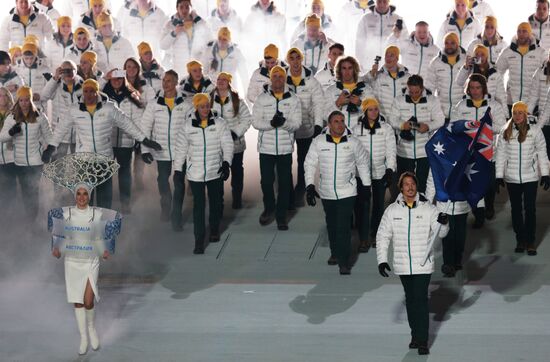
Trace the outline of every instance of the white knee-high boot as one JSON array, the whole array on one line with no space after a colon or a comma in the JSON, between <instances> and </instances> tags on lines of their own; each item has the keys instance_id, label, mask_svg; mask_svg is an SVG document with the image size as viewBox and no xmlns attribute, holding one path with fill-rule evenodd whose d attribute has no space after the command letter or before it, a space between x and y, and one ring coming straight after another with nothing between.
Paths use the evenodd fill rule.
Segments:
<instances>
[{"instance_id":1,"label":"white knee-high boot","mask_svg":"<svg viewBox=\"0 0 550 362\"><path fill-rule=\"evenodd\" d=\"M75 308L75 314L77 322L79 332L81 337L78 355L82 355L86 354L88 346L87 330L86 325L86 314L84 308Z\"/></svg>"},{"instance_id":2,"label":"white knee-high boot","mask_svg":"<svg viewBox=\"0 0 550 362\"><path fill-rule=\"evenodd\" d=\"M90 337L90 343L93 350L97 350L99 347L99 341L97 333L95 328L94 321L94 319L95 311L93 307L92 309L86 309L86 317L88 329L89 339Z\"/></svg>"}]
</instances>

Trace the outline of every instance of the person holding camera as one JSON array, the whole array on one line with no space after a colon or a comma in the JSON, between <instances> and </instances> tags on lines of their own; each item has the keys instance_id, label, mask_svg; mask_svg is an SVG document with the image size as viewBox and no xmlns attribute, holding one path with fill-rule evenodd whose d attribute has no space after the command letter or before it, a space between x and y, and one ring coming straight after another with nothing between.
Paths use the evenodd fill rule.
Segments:
<instances>
[{"instance_id":1,"label":"person holding camera","mask_svg":"<svg viewBox=\"0 0 550 362\"><path fill-rule=\"evenodd\" d=\"M453 11L448 13L445 20L441 26L437 41L437 45L442 49L444 48L446 35L450 32L456 33L458 37L458 45L462 48L466 48L482 30L479 21L470 10L468 6L469 4L469 0L454 0L454 7Z\"/></svg>"},{"instance_id":2,"label":"person holding camera","mask_svg":"<svg viewBox=\"0 0 550 362\"><path fill-rule=\"evenodd\" d=\"M510 199L513 229L516 236L516 253L524 253L526 248L528 255L533 256L537 255L536 246L536 199L539 180L545 191L550 188L549 164L544 136L540 127L529 125L527 119L528 105L523 102L515 102L512 108L512 117L500 132L496 150L496 183L497 191L506 185Z\"/></svg>"},{"instance_id":3,"label":"person holding camera","mask_svg":"<svg viewBox=\"0 0 550 362\"><path fill-rule=\"evenodd\" d=\"M264 91L256 99L253 106L253 127L258 130L258 148L264 209L259 219L261 225L268 225L276 219L278 230L288 230L287 212L289 205L292 185L291 172L295 133L300 127L302 123L301 100L286 87L287 73L282 66L274 66L270 72L271 85L264 85ZM275 171L278 179L278 192L276 201L273 187L275 180Z\"/></svg>"},{"instance_id":4,"label":"person holding camera","mask_svg":"<svg viewBox=\"0 0 550 362\"><path fill-rule=\"evenodd\" d=\"M426 185L429 169L429 164L425 149L426 144L431 134L444 125L444 118L439 101L429 90L425 89L423 79L418 75L411 75L407 82L407 87L401 95L394 100L389 122L398 134L397 147L397 173L401 174L406 171L415 173L416 181L419 192L424 193L426 189Z\"/></svg>"},{"instance_id":5,"label":"person holding camera","mask_svg":"<svg viewBox=\"0 0 550 362\"><path fill-rule=\"evenodd\" d=\"M363 100L367 98L374 98L372 90L370 86L359 78L360 67L356 59L351 56L347 56L338 58L335 69L337 82L330 87L325 91L326 105L325 114L329 114L334 110L340 110L346 117L346 126L350 128L356 125L362 114L360 107Z\"/></svg>"},{"instance_id":6,"label":"person holding camera","mask_svg":"<svg viewBox=\"0 0 550 362\"><path fill-rule=\"evenodd\" d=\"M358 193L355 208L355 213L360 242L359 252L367 252L370 246L376 246L375 242L369 244L369 236L374 239L384 210L384 201L386 190L392 183L393 175L396 169L396 150L395 135L391 126L380 113L380 104L375 98L368 98L363 101L361 106L363 113L359 124L352 128L352 134L361 141L368 153L372 187L366 189L358 177ZM372 194L372 214L370 210L371 203Z\"/></svg>"},{"instance_id":7,"label":"person holding camera","mask_svg":"<svg viewBox=\"0 0 550 362\"><path fill-rule=\"evenodd\" d=\"M218 242L220 238L219 226L222 218L223 202L223 182L229 178L234 146L229 125L224 119L214 115L211 111L210 97L204 93L199 93L192 97L194 112L190 113L178 134L175 152L174 163L175 174L181 174L178 178L183 179L183 168L188 164L187 175L193 195L193 219L195 242L194 254L204 254L206 229L205 224L205 188L208 192L209 210L210 242Z\"/></svg>"},{"instance_id":8,"label":"person holding camera","mask_svg":"<svg viewBox=\"0 0 550 362\"><path fill-rule=\"evenodd\" d=\"M475 56L475 50L478 45L482 45L488 48L488 61L491 67L494 67L499 56L502 50L508 46L507 42L503 38L498 32L497 27L498 23L496 18L493 16L488 16L485 18L477 18L480 19L484 19L483 22L484 29L482 33L477 35L475 39L468 45L467 52L470 56Z\"/></svg>"},{"instance_id":9,"label":"person holding camera","mask_svg":"<svg viewBox=\"0 0 550 362\"><path fill-rule=\"evenodd\" d=\"M370 193L371 176L369 170L369 154L358 139L352 136L345 123L345 115L339 111L334 111L329 115L327 130L314 139L305 160L307 192L307 204L315 207L317 198L321 198L324 210L331 252L331 256L327 263L330 265L338 264L340 275L350 275L354 262L351 247L351 229L349 223L352 215L357 193L356 175L361 179L361 183L366 193ZM318 168L320 175L319 194L315 186L315 178Z\"/></svg>"},{"instance_id":10,"label":"person holding camera","mask_svg":"<svg viewBox=\"0 0 550 362\"><path fill-rule=\"evenodd\" d=\"M448 215L440 212L431 202L417 191L418 180L413 172L406 172L400 175L398 183L400 193L396 201L387 207L382 218L376 237L377 243L377 252L378 270L381 276L389 277L387 272L391 270L388 261L389 247L392 243L394 273L398 275L404 288L407 315L412 337L409 345L409 349L418 349L418 354L423 355L429 354L428 340L429 336L429 318L428 289L434 268L434 258L430 257L427 261L423 260L430 245L430 239L434 233L441 238L446 236L449 230L448 223Z\"/></svg>"}]
</instances>

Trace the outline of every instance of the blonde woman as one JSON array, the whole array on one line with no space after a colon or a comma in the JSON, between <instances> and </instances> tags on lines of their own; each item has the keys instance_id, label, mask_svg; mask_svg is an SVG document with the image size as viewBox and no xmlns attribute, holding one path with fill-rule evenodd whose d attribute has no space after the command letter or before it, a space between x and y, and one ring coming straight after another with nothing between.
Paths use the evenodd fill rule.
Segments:
<instances>
[{"instance_id":1,"label":"blonde woman","mask_svg":"<svg viewBox=\"0 0 550 362\"><path fill-rule=\"evenodd\" d=\"M527 254L533 256L537 254L535 241L536 223L536 207L537 183L540 178L540 184L547 191L550 187L550 181L548 159L546 152L546 143L540 127L531 125L527 122L527 104L523 102L515 102L512 108L512 116L500 133L496 151L496 177L497 189L506 184L510 198L513 228L516 235L516 253L522 253L527 249Z\"/></svg>"},{"instance_id":2,"label":"blonde woman","mask_svg":"<svg viewBox=\"0 0 550 362\"><path fill-rule=\"evenodd\" d=\"M11 140L7 142L0 142L0 204L8 206L10 205L9 201L11 197L15 192L16 186L15 167L13 153L13 144ZM0 87L0 131L4 128L5 120L9 115L13 106L13 98L9 90L5 87Z\"/></svg>"},{"instance_id":3,"label":"blonde woman","mask_svg":"<svg viewBox=\"0 0 550 362\"><path fill-rule=\"evenodd\" d=\"M16 101L11 114L8 115L0 132L0 142L13 142L13 150L15 166L15 174L22 190L22 197L25 210L31 222L35 219L38 211L38 189L43 161L42 163L41 157L43 145L48 144L51 140L52 134L47 117L41 112L36 107L32 100L32 92L31 88L24 86L17 90L16 97Z\"/></svg>"}]
</instances>

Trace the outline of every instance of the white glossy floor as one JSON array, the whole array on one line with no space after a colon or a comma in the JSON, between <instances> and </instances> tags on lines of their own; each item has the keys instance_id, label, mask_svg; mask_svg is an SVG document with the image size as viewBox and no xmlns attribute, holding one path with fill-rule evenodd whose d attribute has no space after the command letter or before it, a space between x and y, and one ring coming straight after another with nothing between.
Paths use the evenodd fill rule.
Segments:
<instances>
[{"instance_id":1,"label":"white glossy floor","mask_svg":"<svg viewBox=\"0 0 550 362\"><path fill-rule=\"evenodd\" d=\"M444 279L438 271L433 275L431 290L431 355L423 358L408 350L409 330L406 319L402 288L397 277L385 279L378 276L374 251L361 255L350 276L340 276L336 268L325 264L329 255L321 207L300 209L291 221L289 232L277 232L275 225L260 227L257 221L261 207L255 155L250 151L245 208L237 213L230 209L230 196L226 206L226 229L220 243L208 246L205 256L194 256L190 204L187 209L184 233L174 234L168 225L157 222L159 212L153 176L148 170L147 180L151 184L146 196L138 198L132 214L125 219L116 255L101 267L100 292L102 300L97 304L97 328L103 345L99 351L77 357L79 339L72 307L66 303L63 276L63 263L50 256L45 213L39 225L25 224L17 213L8 217L2 229L0 263L0 361L237 361L242 362L297 361L522 361L550 361L550 290L548 220L550 212L548 195L540 191L538 214L540 241L539 256L513 255L514 239L510 223L509 206L500 199L496 221L488 222L482 231L468 230L469 239L464 272L453 279Z\"/></svg>"}]
</instances>

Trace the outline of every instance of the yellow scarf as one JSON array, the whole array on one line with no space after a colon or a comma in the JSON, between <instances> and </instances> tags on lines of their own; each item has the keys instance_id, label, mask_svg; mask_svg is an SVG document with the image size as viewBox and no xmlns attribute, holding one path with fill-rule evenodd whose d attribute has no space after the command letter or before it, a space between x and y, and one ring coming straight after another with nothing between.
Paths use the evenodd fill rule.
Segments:
<instances>
[{"instance_id":1,"label":"yellow scarf","mask_svg":"<svg viewBox=\"0 0 550 362\"><path fill-rule=\"evenodd\" d=\"M342 137L338 137L334 136L331 135L332 139L335 144L339 144L341 140Z\"/></svg>"},{"instance_id":2,"label":"yellow scarf","mask_svg":"<svg viewBox=\"0 0 550 362\"><path fill-rule=\"evenodd\" d=\"M458 19L457 17L456 22L456 23L460 30L462 30L464 28L466 19Z\"/></svg>"},{"instance_id":3,"label":"yellow scarf","mask_svg":"<svg viewBox=\"0 0 550 362\"><path fill-rule=\"evenodd\" d=\"M297 76L291 76L292 81L295 86L298 86L300 83L302 79L301 75Z\"/></svg>"},{"instance_id":4,"label":"yellow scarf","mask_svg":"<svg viewBox=\"0 0 550 362\"><path fill-rule=\"evenodd\" d=\"M529 46L527 45L525 46L518 46L518 50L523 56L527 54L529 50Z\"/></svg>"},{"instance_id":5,"label":"yellow scarf","mask_svg":"<svg viewBox=\"0 0 550 362\"><path fill-rule=\"evenodd\" d=\"M103 43L107 50L109 50L111 48L112 44L112 38L103 38Z\"/></svg>"},{"instance_id":6,"label":"yellow scarf","mask_svg":"<svg viewBox=\"0 0 550 362\"><path fill-rule=\"evenodd\" d=\"M476 108L480 108L483 102L483 99L479 100L480 101L473 100L474 107Z\"/></svg>"},{"instance_id":7,"label":"yellow scarf","mask_svg":"<svg viewBox=\"0 0 550 362\"><path fill-rule=\"evenodd\" d=\"M283 92L277 93L279 92L275 92L273 93L275 97L279 100L281 100L283 97L284 92L283 94Z\"/></svg>"},{"instance_id":8,"label":"yellow scarf","mask_svg":"<svg viewBox=\"0 0 550 362\"><path fill-rule=\"evenodd\" d=\"M354 91L357 85L357 83L343 83L344 88L347 89L350 93Z\"/></svg>"},{"instance_id":9,"label":"yellow scarf","mask_svg":"<svg viewBox=\"0 0 550 362\"><path fill-rule=\"evenodd\" d=\"M226 58L228 53L227 50L222 50L220 49L218 53L220 57L220 58L224 59Z\"/></svg>"},{"instance_id":10,"label":"yellow scarf","mask_svg":"<svg viewBox=\"0 0 550 362\"><path fill-rule=\"evenodd\" d=\"M175 103L175 98L165 98L165 103L171 111L172 110L173 110Z\"/></svg>"},{"instance_id":11,"label":"yellow scarf","mask_svg":"<svg viewBox=\"0 0 550 362\"><path fill-rule=\"evenodd\" d=\"M201 119L200 126L200 127L204 129L205 128L208 126L208 119Z\"/></svg>"},{"instance_id":12,"label":"yellow scarf","mask_svg":"<svg viewBox=\"0 0 550 362\"><path fill-rule=\"evenodd\" d=\"M94 114L96 110L97 104L93 104L95 105L86 105L87 110L91 115L95 115Z\"/></svg>"},{"instance_id":13,"label":"yellow scarf","mask_svg":"<svg viewBox=\"0 0 550 362\"><path fill-rule=\"evenodd\" d=\"M20 17L20 22L25 26L27 26L29 22L29 16L21 16L20 14L19 19Z\"/></svg>"},{"instance_id":14,"label":"yellow scarf","mask_svg":"<svg viewBox=\"0 0 550 362\"><path fill-rule=\"evenodd\" d=\"M456 55L450 56L448 54L447 58L448 60L448 64L451 64L449 65L454 66L457 62L457 57Z\"/></svg>"}]
</instances>

